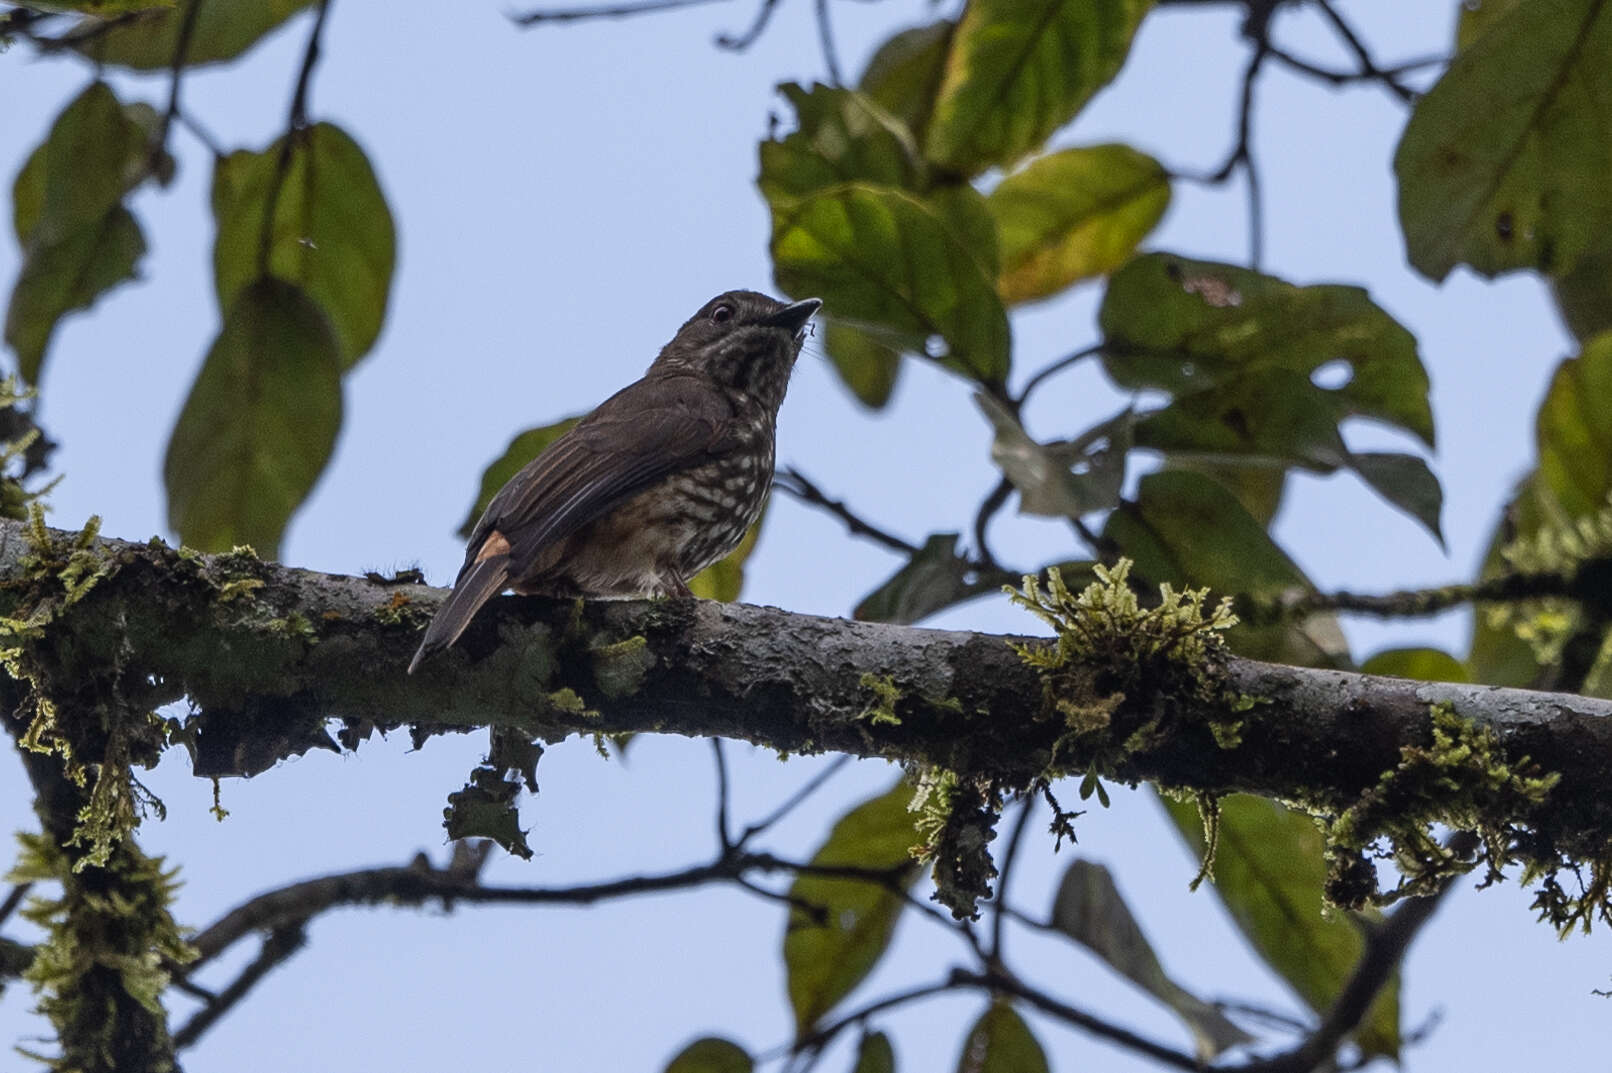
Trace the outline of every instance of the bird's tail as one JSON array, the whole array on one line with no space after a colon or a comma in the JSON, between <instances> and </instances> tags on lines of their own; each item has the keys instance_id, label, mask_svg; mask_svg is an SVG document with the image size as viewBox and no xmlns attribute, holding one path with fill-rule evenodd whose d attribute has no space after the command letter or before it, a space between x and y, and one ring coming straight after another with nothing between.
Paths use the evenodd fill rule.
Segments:
<instances>
[{"instance_id":1,"label":"bird's tail","mask_svg":"<svg viewBox=\"0 0 1612 1073\"><path fill-rule=\"evenodd\" d=\"M478 562L456 582L454 590L439 608L428 627L424 638L407 669L410 675L430 655L452 645L465 630L476 613L485 602L508 586L510 559L505 555L496 555Z\"/></svg>"}]
</instances>

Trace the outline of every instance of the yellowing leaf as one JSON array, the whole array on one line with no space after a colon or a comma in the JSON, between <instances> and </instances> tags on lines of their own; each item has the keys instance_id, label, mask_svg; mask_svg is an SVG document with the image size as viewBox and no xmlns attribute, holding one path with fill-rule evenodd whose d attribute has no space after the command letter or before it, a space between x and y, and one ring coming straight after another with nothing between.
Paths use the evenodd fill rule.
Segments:
<instances>
[{"instance_id":1,"label":"yellowing leaf","mask_svg":"<svg viewBox=\"0 0 1612 1073\"><path fill-rule=\"evenodd\" d=\"M1065 150L1037 158L1005 178L991 193L986 202L996 222L1001 264L998 287L1004 302L1015 303L1048 297L1081 280L1112 272L1132 256L1139 242L1159 223L1170 201L1169 176L1156 160L1127 146L1115 144Z\"/></svg>"}]
</instances>

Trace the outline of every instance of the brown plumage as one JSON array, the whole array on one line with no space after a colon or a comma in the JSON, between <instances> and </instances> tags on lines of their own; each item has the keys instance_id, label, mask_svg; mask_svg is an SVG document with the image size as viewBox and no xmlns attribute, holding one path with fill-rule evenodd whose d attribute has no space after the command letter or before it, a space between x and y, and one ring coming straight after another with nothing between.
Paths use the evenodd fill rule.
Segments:
<instances>
[{"instance_id":1,"label":"brown plumage","mask_svg":"<svg viewBox=\"0 0 1612 1073\"><path fill-rule=\"evenodd\" d=\"M712 299L684 324L640 380L612 396L515 475L492 500L472 532L454 590L435 615L408 669L411 674L429 654L453 644L486 600L507 588L526 594L610 597L688 595L687 579L733 550L759 513L773 476L775 421L809 319L821 304L816 298L787 305L754 291L732 291Z\"/></svg>"}]
</instances>

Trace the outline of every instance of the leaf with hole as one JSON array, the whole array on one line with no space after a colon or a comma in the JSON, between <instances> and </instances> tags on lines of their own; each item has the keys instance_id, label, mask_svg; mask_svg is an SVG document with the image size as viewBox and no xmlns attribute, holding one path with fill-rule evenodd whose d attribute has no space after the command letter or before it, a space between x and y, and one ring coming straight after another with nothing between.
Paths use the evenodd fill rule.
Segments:
<instances>
[{"instance_id":1,"label":"leaf with hole","mask_svg":"<svg viewBox=\"0 0 1612 1073\"><path fill-rule=\"evenodd\" d=\"M920 870L910 852L920 841L908 806L913 792L903 779L889 790L858 805L839 820L811 858L812 866L857 868L889 875L889 885L862 879L799 874L788 891L792 904L782 946L788 994L798 1035L805 1035L819 1020L867 976L887 948L904 905L902 893L916 880Z\"/></svg>"},{"instance_id":2,"label":"leaf with hole","mask_svg":"<svg viewBox=\"0 0 1612 1073\"><path fill-rule=\"evenodd\" d=\"M1522 268L1554 275L1569 271L1589 246L1597 226L1612 217L1612 187L1604 179L1612 170L1612 96L1605 92L1605 72L1612 53L1612 7L1599 0L1556 0L1548 3L1513 3L1485 20L1480 32L1472 32L1438 83L1418 98L1393 159L1399 190L1399 215L1410 263L1430 279L1441 282L1457 264L1466 264L1486 277Z\"/></svg>"},{"instance_id":3,"label":"leaf with hole","mask_svg":"<svg viewBox=\"0 0 1612 1073\"><path fill-rule=\"evenodd\" d=\"M164 466L169 525L186 545L205 551L225 551L237 545L252 545L264 558L277 558L282 534L291 515L311 491L329 459L341 421L340 351L334 333L317 304L291 284L265 279L246 288L235 300L192 388L169 441Z\"/></svg>"},{"instance_id":4,"label":"leaf with hole","mask_svg":"<svg viewBox=\"0 0 1612 1073\"><path fill-rule=\"evenodd\" d=\"M1079 517L1090 512L1110 509L1118 502L1125 477L1127 457L1132 444L1134 413L1128 409L1093 427L1076 440L1042 444L1032 439L1009 408L992 396L977 391L975 401L996 430L990 456L1018 492L1020 513L1052 517Z\"/></svg>"}]
</instances>

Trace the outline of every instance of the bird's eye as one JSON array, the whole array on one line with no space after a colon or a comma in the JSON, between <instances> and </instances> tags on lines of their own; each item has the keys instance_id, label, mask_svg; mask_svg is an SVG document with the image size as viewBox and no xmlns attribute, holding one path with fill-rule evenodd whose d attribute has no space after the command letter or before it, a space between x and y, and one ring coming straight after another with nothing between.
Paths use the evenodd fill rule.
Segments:
<instances>
[{"instance_id":1,"label":"bird's eye","mask_svg":"<svg viewBox=\"0 0 1612 1073\"><path fill-rule=\"evenodd\" d=\"M725 323L731 320L734 314L733 308L726 304L721 304L714 308L710 315L711 321L718 324Z\"/></svg>"}]
</instances>

